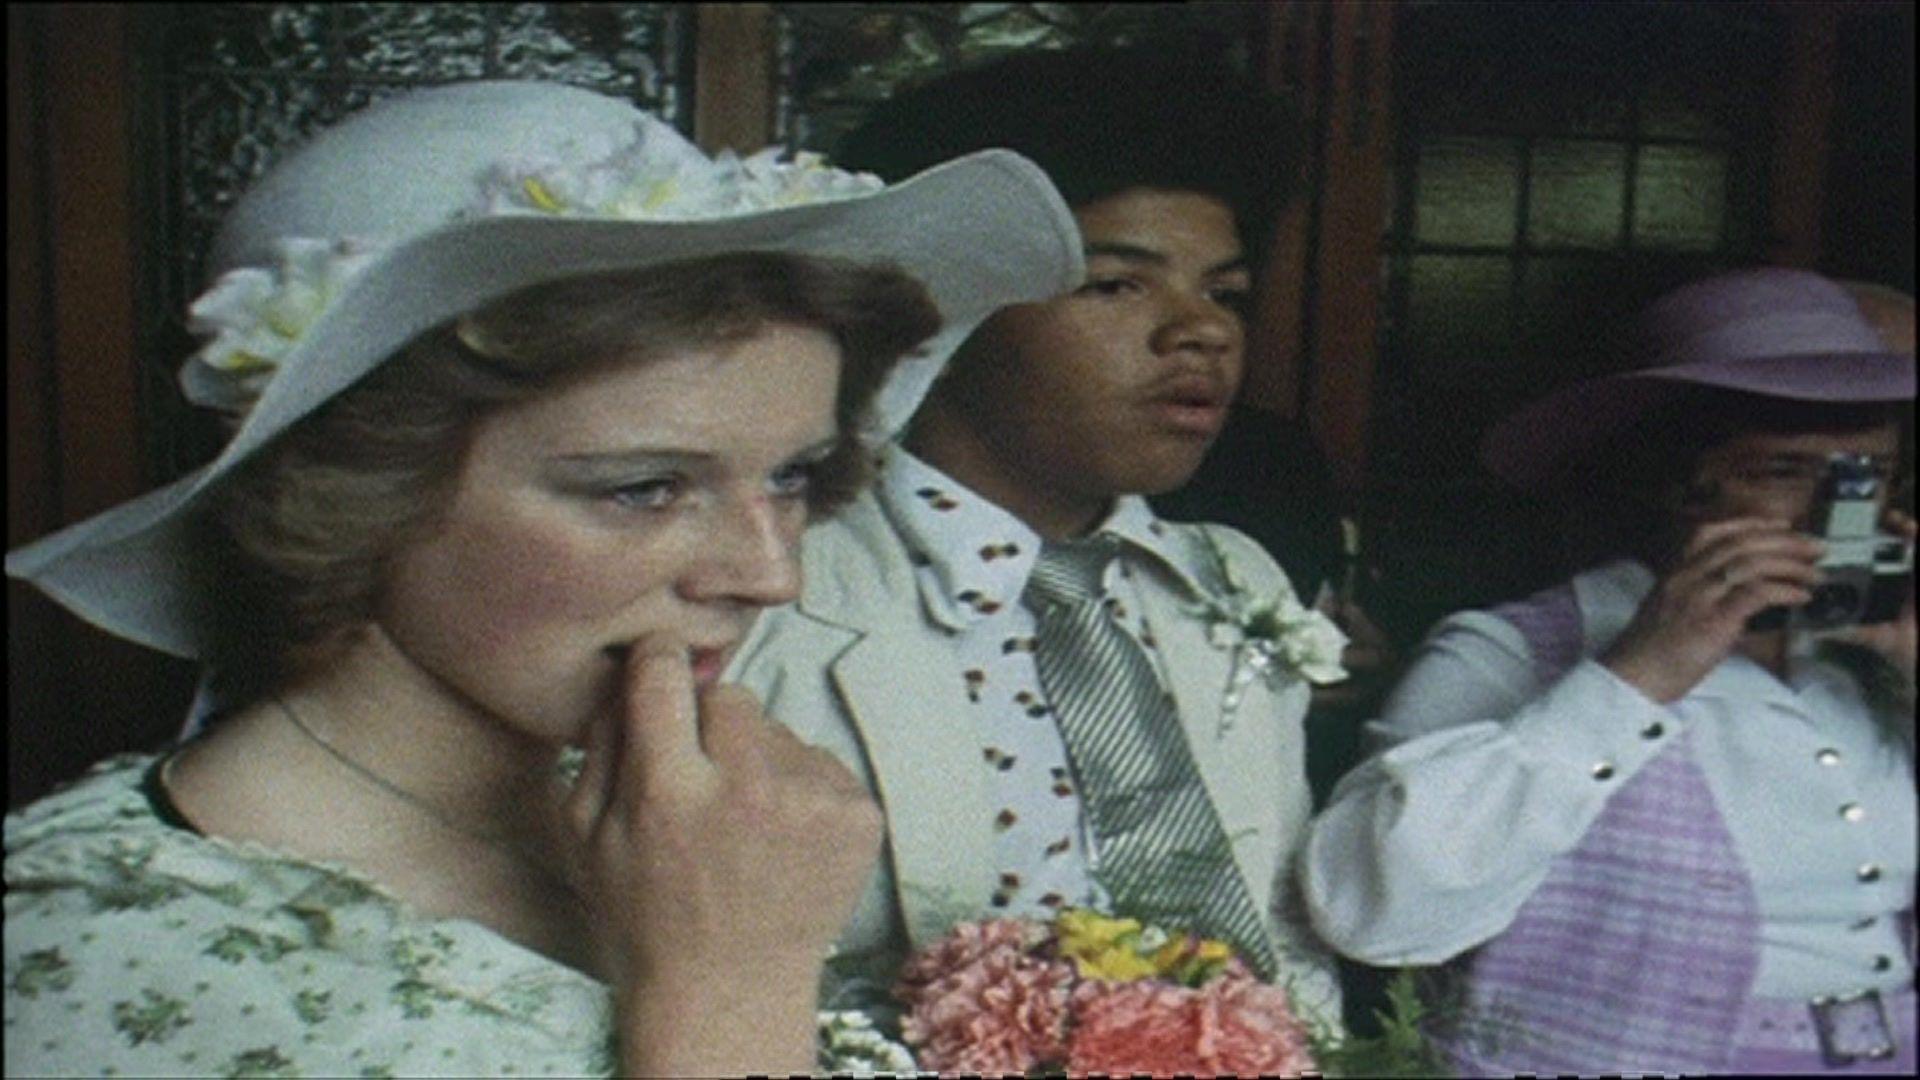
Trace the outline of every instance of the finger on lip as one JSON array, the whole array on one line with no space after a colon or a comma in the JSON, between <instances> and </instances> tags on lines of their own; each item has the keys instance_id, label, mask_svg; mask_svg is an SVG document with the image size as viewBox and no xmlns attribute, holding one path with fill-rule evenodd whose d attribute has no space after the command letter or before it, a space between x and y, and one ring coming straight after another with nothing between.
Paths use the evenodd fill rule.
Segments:
<instances>
[{"instance_id":1,"label":"finger on lip","mask_svg":"<svg viewBox=\"0 0 1920 1080\"><path fill-rule=\"evenodd\" d=\"M620 654L625 659L630 684L638 681L648 673L657 675L690 669L693 652L685 642L655 637L635 642L625 647Z\"/></svg>"},{"instance_id":2,"label":"finger on lip","mask_svg":"<svg viewBox=\"0 0 1920 1080\"><path fill-rule=\"evenodd\" d=\"M703 683L717 682L730 660L732 645L712 647L694 647L689 654L690 664L696 679Z\"/></svg>"},{"instance_id":3,"label":"finger on lip","mask_svg":"<svg viewBox=\"0 0 1920 1080\"><path fill-rule=\"evenodd\" d=\"M685 643L676 639L650 636L635 643L627 649L626 688L627 727L623 753L626 769L655 783L676 765L699 759L697 694Z\"/></svg>"},{"instance_id":4,"label":"finger on lip","mask_svg":"<svg viewBox=\"0 0 1920 1080\"><path fill-rule=\"evenodd\" d=\"M624 665L635 659L642 659L652 656L664 656L677 652L685 657L690 666L697 667L717 659L723 661L730 659L732 650L736 647L737 642L709 645L698 645L681 642L666 643L658 642L642 647L634 641L613 643L603 647L602 654L615 663Z\"/></svg>"},{"instance_id":5,"label":"finger on lip","mask_svg":"<svg viewBox=\"0 0 1920 1080\"><path fill-rule=\"evenodd\" d=\"M602 651L619 665L626 694L630 697L638 693L654 693L675 688L683 674L690 673L693 653L688 643L673 636L653 634L625 642L613 643Z\"/></svg>"}]
</instances>

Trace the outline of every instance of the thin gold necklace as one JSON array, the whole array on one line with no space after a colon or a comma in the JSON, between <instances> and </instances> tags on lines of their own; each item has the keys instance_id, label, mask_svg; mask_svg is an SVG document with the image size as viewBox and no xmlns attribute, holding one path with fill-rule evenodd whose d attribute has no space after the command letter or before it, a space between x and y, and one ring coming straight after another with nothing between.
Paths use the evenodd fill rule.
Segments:
<instances>
[{"instance_id":1,"label":"thin gold necklace","mask_svg":"<svg viewBox=\"0 0 1920 1080\"><path fill-rule=\"evenodd\" d=\"M487 845L505 854L570 892L571 888L552 870L535 858L532 852L521 844L504 837L481 832L460 823L431 803L399 786L349 756L311 727L276 693L268 697L301 733L336 761L367 782L427 815L444 828L467 838Z\"/></svg>"}]
</instances>

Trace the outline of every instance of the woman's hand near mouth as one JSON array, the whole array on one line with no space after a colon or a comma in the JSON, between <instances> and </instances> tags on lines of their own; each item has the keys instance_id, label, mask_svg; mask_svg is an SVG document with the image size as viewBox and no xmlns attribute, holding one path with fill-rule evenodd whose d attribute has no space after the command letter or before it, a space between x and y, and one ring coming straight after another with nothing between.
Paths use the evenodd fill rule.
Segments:
<instances>
[{"instance_id":1,"label":"woman's hand near mouth","mask_svg":"<svg viewBox=\"0 0 1920 1080\"><path fill-rule=\"evenodd\" d=\"M821 963L868 880L881 837L882 817L871 796L838 760L767 719L752 694L731 684L698 687L685 643L655 639L638 643L627 653L621 708L592 726L582 772L564 808L574 840L573 877L590 914L601 963L617 994L625 1067L661 1075L807 1072L813 1065L815 995ZM752 994L740 994L742 970L760 972Z\"/></svg>"}]
</instances>

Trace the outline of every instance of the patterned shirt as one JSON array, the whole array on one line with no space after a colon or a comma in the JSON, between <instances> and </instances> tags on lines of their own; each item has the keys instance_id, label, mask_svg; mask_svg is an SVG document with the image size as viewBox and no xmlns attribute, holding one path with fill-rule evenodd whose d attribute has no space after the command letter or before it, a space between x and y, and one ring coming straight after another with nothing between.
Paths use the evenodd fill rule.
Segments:
<instances>
[{"instance_id":1,"label":"patterned shirt","mask_svg":"<svg viewBox=\"0 0 1920 1080\"><path fill-rule=\"evenodd\" d=\"M951 632L954 668L976 710L968 719L981 742L980 767L988 771L994 809L996 880L990 900L999 915L1048 919L1061 905L1106 905L1108 899L1090 873L1091 844L1074 775L1034 662L1036 619L1021 597L1041 549L1041 537L1017 518L901 448L892 445L882 453L877 493L881 506L912 552L921 598L931 620ZM1124 496L1093 533L1111 535L1124 542L1104 581L1105 600L1115 620L1145 647L1165 685L1166 671L1131 578L1143 559L1158 560L1199 594L1201 585L1185 567L1144 499Z\"/></svg>"},{"instance_id":2,"label":"patterned shirt","mask_svg":"<svg viewBox=\"0 0 1920 1080\"><path fill-rule=\"evenodd\" d=\"M349 869L310 862L256 845L205 837L172 822L150 779L157 759L134 754L103 762L79 782L7 817L5 827L5 1074L11 1076L607 1076L618 1064L608 986L468 920L427 918ZM822 1033L839 1052L821 1063L833 1073L911 1066L902 1049L838 1016L822 1015Z\"/></svg>"}]
</instances>

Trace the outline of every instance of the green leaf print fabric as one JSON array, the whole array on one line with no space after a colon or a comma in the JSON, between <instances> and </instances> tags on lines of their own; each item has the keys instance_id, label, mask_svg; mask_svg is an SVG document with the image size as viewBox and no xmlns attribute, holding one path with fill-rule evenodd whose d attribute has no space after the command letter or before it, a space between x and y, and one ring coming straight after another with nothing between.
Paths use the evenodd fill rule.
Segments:
<instances>
[{"instance_id":1,"label":"green leaf print fabric","mask_svg":"<svg viewBox=\"0 0 1920 1080\"><path fill-rule=\"evenodd\" d=\"M103 762L77 783L8 817L5 824L5 1071L8 1076L590 1076L611 1074L616 1064L608 987L469 921L425 918L356 874L250 845L204 837L161 821L141 786L153 756L129 755Z\"/></svg>"}]
</instances>

